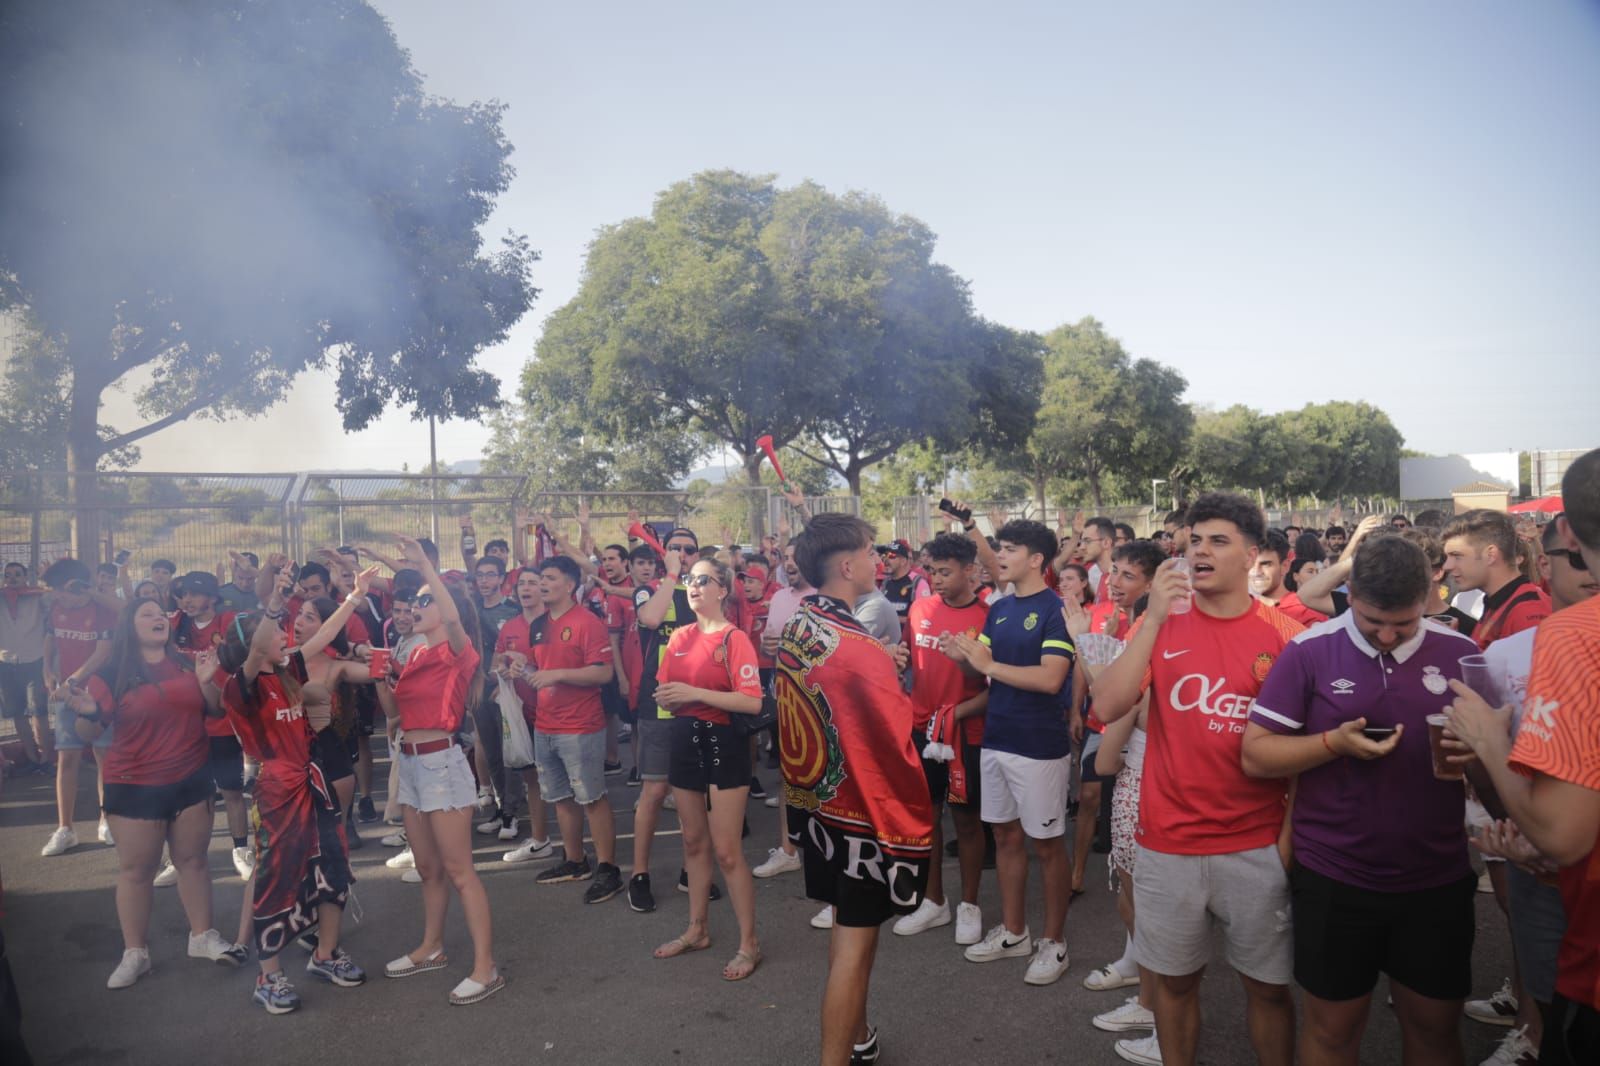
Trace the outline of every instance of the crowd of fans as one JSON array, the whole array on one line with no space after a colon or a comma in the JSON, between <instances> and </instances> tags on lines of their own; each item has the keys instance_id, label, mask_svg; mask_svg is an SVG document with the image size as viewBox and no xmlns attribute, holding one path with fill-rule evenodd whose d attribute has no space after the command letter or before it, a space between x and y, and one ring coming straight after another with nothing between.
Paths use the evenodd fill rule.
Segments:
<instances>
[{"instance_id":1,"label":"crowd of fans","mask_svg":"<svg viewBox=\"0 0 1600 1066\"><path fill-rule=\"evenodd\" d=\"M338 940L362 825L381 823L390 865L421 886L423 921L416 947L381 970L397 980L448 967L443 926L452 893L464 909L473 957L448 1002L471 1005L501 991L488 898L473 868L474 838L503 840L508 865L543 861L538 884L582 883L581 902L656 909L650 850L663 807L681 823L688 926L654 953L663 960L712 946L711 902L727 892L738 940L721 976L745 981L762 966L753 879L800 873L831 938L818 1059L829 1066L879 1060L866 994L879 932L950 935L969 963L1014 963L1025 985L1051 986L1069 970L1070 902L1087 889L1090 850L1107 851L1126 948L1082 978L1086 988L1130 993L1091 1021L1131 1063L1196 1063L1205 1033L1199 992L1216 932L1245 992L1248 1040L1258 1062L1355 1063L1380 975L1387 975L1406 1063L1460 1063L1462 1017L1508 1030L1488 1065L1600 1063L1600 585L1600 450L1577 460L1564 480L1565 513L1539 527L1493 511L1365 518L1352 529L1272 529L1248 498L1214 492L1171 514L1152 537L1098 516L1074 529L1012 519L985 536L961 501L940 502L948 529L924 544L881 543L862 519L823 513L752 546L702 545L695 530L630 524L629 543L596 544L584 513L574 543L541 516L482 547L463 523L460 568L445 568L432 541L400 537L392 553L341 545L302 562L238 551L214 574L153 562L54 560L39 577L8 563L0 603L0 700L21 744L15 772L55 775L58 825L41 849L47 859L78 847L80 825L117 850L116 912L126 948L106 984L125 989L150 970L149 916L155 887L176 883L190 927L187 955L227 965L259 964L253 1000L276 1015L301 1005L280 953L299 940L311 978L350 988L367 976ZM1516 968L1493 998L1469 1002L1475 925L1473 848L1510 926ZM217 930L205 853L220 804L246 895L233 937ZM785 807L778 838L752 870L745 857L749 801ZM630 867L622 870L613 807L620 788L638 789ZM90 749L101 802L86 818L76 800ZM992 868L1001 913L981 913L979 883Z\"/></svg>"}]
</instances>

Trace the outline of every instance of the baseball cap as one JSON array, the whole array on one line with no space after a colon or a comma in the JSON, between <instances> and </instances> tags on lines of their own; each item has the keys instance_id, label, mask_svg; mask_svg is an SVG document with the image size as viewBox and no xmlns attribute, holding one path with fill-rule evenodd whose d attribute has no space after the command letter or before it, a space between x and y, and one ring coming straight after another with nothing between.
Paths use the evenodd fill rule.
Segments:
<instances>
[{"instance_id":1,"label":"baseball cap","mask_svg":"<svg viewBox=\"0 0 1600 1066\"><path fill-rule=\"evenodd\" d=\"M177 596L194 595L209 595L214 597L219 595L219 586L215 575L209 572L196 570L185 574L175 582L175 591Z\"/></svg>"}]
</instances>

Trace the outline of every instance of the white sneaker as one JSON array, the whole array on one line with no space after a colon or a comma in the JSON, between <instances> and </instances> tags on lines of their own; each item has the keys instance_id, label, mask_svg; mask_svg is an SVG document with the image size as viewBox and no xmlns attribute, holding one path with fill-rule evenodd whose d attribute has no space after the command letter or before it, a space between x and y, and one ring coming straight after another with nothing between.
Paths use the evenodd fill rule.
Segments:
<instances>
[{"instance_id":1,"label":"white sneaker","mask_svg":"<svg viewBox=\"0 0 1600 1066\"><path fill-rule=\"evenodd\" d=\"M1030 955L1033 949L1028 929L1025 927L1021 934L1015 935L1008 932L1002 922L990 929L981 941L967 948L963 955L969 961L983 963L1011 957L1021 957Z\"/></svg>"},{"instance_id":2,"label":"white sneaker","mask_svg":"<svg viewBox=\"0 0 1600 1066\"><path fill-rule=\"evenodd\" d=\"M1139 1004L1137 994L1127 998L1124 1004L1113 1010L1094 1016L1092 1023L1096 1028L1110 1032L1121 1032L1138 1029L1154 1029L1154 1016L1151 1010Z\"/></svg>"},{"instance_id":3,"label":"white sneaker","mask_svg":"<svg viewBox=\"0 0 1600 1066\"><path fill-rule=\"evenodd\" d=\"M406 847L408 843L408 839L403 829L397 831L384 836L381 840L382 845L386 847L397 848L402 848Z\"/></svg>"},{"instance_id":4,"label":"white sneaker","mask_svg":"<svg viewBox=\"0 0 1600 1066\"><path fill-rule=\"evenodd\" d=\"M662 808L666 810L676 810L676 803L674 795L669 792L663 799Z\"/></svg>"},{"instance_id":5,"label":"white sneaker","mask_svg":"<svg viewBox=\"0 0 1600 1066\"><path fill-rule=\"evenodd\" d=\"M518 820L513 816L508 824L503 822L500 827L498 833L498 839L505 841L515 841L518 837Z\"/></svg>"},{"instance_id":6,"label":"white sneaker","mask_svg":"<svg viewBox=\"0 0 1600 1066\"><path fill-rule=\"evenodd\" d=\"M521 863L549 857L553 854L553 844L549 839L541 840L531 838L521 846L502 855L502 861L508 863Z\"/></svg>"},{"instance_id":7,"label":"white sneaker","mask_svg":"<svg viewBox=\"0 0 1600 1066\"><path fill-rule=\"evenodd\" d=\"M1515 1019L1519 1006L1516 996L1512 993L1511 982L1508 977L1503 983L1501 988L1487 999L1466 1001L1463 1010L1466 1015L1476 1021L1486 1024L1510 1027Z\"/></svg>"},{"instance_id":8,"label":"white sneaker","mask_svg":"<svg viewBox=\"0 0 1600 1066\"><path fill-rule=\"evenodd\" d=\"M388 868L397 869L413 869L415 865L414 857L410 848L406 847L405 849L387 859L385 864Z\"/></svg>"},{"instance_id":9,"label":"white sneaker","mask_svg":"<svg viewBox=\"0 0 1600 1066\"><path fill-rule=\"evenodd\" d=\"M774 794L766 797L763 802L766 807L775 809L779 807L782 801L779 796Z\"/></svg>"},{"instance_id":10,"label":"white sneaker","mask_svg":"<svg viewBox=\"0 0 1600 1066\"><path fill-rule=\"evenodd\" d=\"M769 849L768 859L752 869L752 875L757 878L770 878L781 874L802 870L803 862L798 852L790 853L781 848Z\"/></svg>"},{"instance_id":11,"label":"white sneaker","mask_svg":"<svg viewBox=\"0 0 1600 1066\"><path fill-rule=\"evenodd\" d=\"M477 824L475 828L477 833L485 835L491 835L496 834L500 831L502 824L501 817L497 816L486 821Z\"/></svg>"},{"instance_id":12,"label":"white sneaker","mask_svg":"<svg viewBox=\"0 0 1600 1066\"><path fill-rule=\"evenodd\" d=\"M241 946L230 943L215 929L209 929L198 935L190 934L188 938L187 953L192 958L200 958L236 966L242 964L246 957L246 952Z\"/></svg>"},{"instance_id":13,"label":"white sneaker","mask_svg":"<svg viewBox=\"0 0 1600 1066\"><path fill-rule=\"evenodd\" d=\"M131 986L141 977L151 971L151 964L147 948L125 949L121 960L107 981L107 988L112 989L119 989Z\"/></svg>"},{"instance_id":14,"label":"white sneaker","mask_svg":"<svg viewBox=\"0 0 1600 1066\"><path fill-rule=\"evenodd\" d=\"M477 806L480 812L484 813L496 809L497 805L491 789L486 786L481 786L478 791L477 802Z\"/></svg>"},{"instance_id":15,"label":"white sneaker","mask_svg":"<svg viewBox=\"0 0 1600 1066\"><path fill-rule=\"evenodd\" d=\"M957 905L955 919L956 928L955 941L957 945L970 945L978 943L983 934L981 909L975 904L962 902Z\"/></svg>"},{"instance_id":16,"label":"white sneaker","mask_svg":"<svg viewBox=\"0 0 1600 1066\"><path fill-rule=\"evenodd\" d=\"M114 846L114 839L106 817L103 813L99 820L97 831L97 836L100 843L109 846Z\"/></svg>"},{"instance_id":17,"label":"white sneaker","mask_svg":"<svg viewBox=\"0 0 1600 1066\"><path fill-rule=\"evenodd\" d=\"M1480 1066L1530 1066L1537 1063L1539 1050L1526 1036L1526 1026L1510 1030L1500 1042L1493 1054L1482 1062Z\"/></svg>"},{"instance_id":18,"label":"white sneaker","mask_svg":"<svg viewBox=\"0 0 1600 1066\"><path fill-rule=\"evenodd\" d=\"M1131 975L1119 968L1118 963L1114 962L1097 968L1084 978L1083 987L1093 991L1103 991L1138 985L1140 980L1136 967Z\"/></svg>"},{"instance_id":19,"label":"white sneaker","mask_svg":"<svg viewBox=\"0 0 1600 1066\"><path fill-rule=\"evenodd\" d=\"M1069 965L1069 956L1065 943L1041 938L1036 943L1036 948L1025 975L1025 983L1041 986L1053 984L1065 973Z\"/></svg>"},{"instance_id":20,"label":"white sneaker","mask_svg":"<svg viewBox=\"0 0 1600 1066\"><path fill-rule=\"evenodd\" d=\"M914 935L930 929L950 924L952 920L948 902L936 903L924 898L915 911L898 919L891 928L895 934L905 936Z\"/></svg>"},{"instance_id":21,"label":"white sneaker","mask_svg":"<svg viewBox=\"0 0 1600 1066\"><path fill-rule=\"evenodd\" d=\"M153 879L153 885L157 887L164 887L176 884L178 880L178 872L170 860L165 860L162 868Z\"/></svg>"},{"instance_id":22,"label":"white sneaker","mask_svg":"<svg viewBox=\"0 0 1600 1066\"><path fill-rule=\"evenodd\" d=\"M236 871L242 880L248 881L253 872L255 863L255 856L253 850L249 847L236 847L231 850L232 861Z\"/></svg>"},{"instance_id":23,"label":"white sneaker","mask_svg":"<svg viewBox=\"0 0 1600 1066\"><path fill-rule=\"evenodd\" d=\"M1150 1036L1136 1039L1122 1039L1114 1042L1114 1051L1121 1059L1145 1066L1162 1066L1161 1054L1156 1034L1152 1033Z\"/></svg>"},{"instance_id":24,"label":"white sneaker","mask_svg":"<svg viewBox=\"0 0 1600 1066\"><path fill-rule=\"evenodd\" d=\"M412 884L418 884L422 883L422 877L418 871L413 868L408 868L403 873L401 878L402 882Z\"/></svg>"},{"instance_id":25,"label":"white sneaker","mask_svg":"<svg viewBox=\"0 0 1600 1066\"><path fill-rule=\"evenodd\" d=\"M833 909L830 905L824 907L810 919L810 926L816 929L827 930L834 928L834 914Z\"/></svg>"},{"instance_id":26,"label":"white sneaker","mask_svg":"<svg viewBox=\"0 0 1600 1066\"><path fill-rule=\"evenodd\" d=\"M40 852L42 856L49 857L63 854L77 846L79 842L74 829L69 826L59 826L52 834Z\"/></svg>"}]
</instances>

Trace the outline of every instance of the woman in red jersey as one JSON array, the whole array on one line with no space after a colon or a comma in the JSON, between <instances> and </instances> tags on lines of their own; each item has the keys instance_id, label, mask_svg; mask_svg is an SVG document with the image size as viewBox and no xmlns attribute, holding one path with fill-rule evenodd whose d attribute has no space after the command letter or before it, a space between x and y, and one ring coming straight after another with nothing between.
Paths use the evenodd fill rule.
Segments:
<instances>
[{"instance_id":1,"label":"woman in red jersey","mask_svg":"<svg viewBox=\"0 0 1600 1066\"><path fill-rule=\"evenodd\" d=\"M505 986L492 957L490 911L487 895L473 867L471 825L477 797L473 776L456 734L462 727L466 708L478 699L482 681L477 614L465 598L446 586L417 540L403 537L399 540L406 562L421 573L425 586L414 600L414 631L427 642L411 653L391 693L379 686L386 713L398 718L403 739L397 751L398 796L416 869L422 880L425 920L422 944L386 965L386 977L399 978L445 967L444 924L452 885L460 897L474 949L474 971L450 993L450 1003L462 1006L484 1000Z\"/></svg>"},{"instance_id":2,"label":"woman in red jersey","mask_svg":"<svg viewBox=\"0 0 1600 1066\"><path fill-rule=\"evenodd\" d=\"M736 593L732 569L719 561L705 558L695 564L686 583L689 602L697 624L678 627L669 640L658 671L655 701L673 712L669 777L681 826L690 894L690 920L686 932L655 950L657 959L709 948L708 918L713 854L724 875L740 929L740 948L723 970L725 980L740 980L750 975L762 960L755 929L755 905L752 875L743 855L741 839L750 778L750 746L729 721L732 714L754 714L761 709L761 696L755 647L747 635L724 616L723 601Z\"/></svg>"},{"instance_id":3,"label":"woman in red jersey","mask_svg":"<svg viewBox=\"0 0 1600 1066\"><path fill-rule=\"evenodd\" d=\"M205 857L210 834L212 783L207 771L208 749L204 717L221 713L207 703L195 671L215 669L215 656L204 652L192 663L169 645L170 622L156 598L134 600L122 614L112 637L110 662L83 685L71 687L68 703L77 716L75 727L80 738L91 745L107 727L115 726L114 738L104 758L104 808L114 837L120 868L116 889L116 904L125 944L123 958L107 982L110 989L129 987L151 969L147 938L152 901L152 882L166 844L178 873L179 894L190 923L188 955L238 966L245 958L244 948L228 943L212 926L211 884Z\"/></svg>"}]
</instances>

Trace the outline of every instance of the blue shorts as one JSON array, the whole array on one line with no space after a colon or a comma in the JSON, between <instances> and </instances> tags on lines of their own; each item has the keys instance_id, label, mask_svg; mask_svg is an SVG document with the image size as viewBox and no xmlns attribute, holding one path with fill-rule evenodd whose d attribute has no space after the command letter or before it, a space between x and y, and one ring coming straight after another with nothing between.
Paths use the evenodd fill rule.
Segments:
<instances>
[{"instance_id":1,"label":"blue shorts","mask_svg":"<svg viewBox=\"0 0 1600 1066\"><path fill-rule=\"evenodd\" d=\"M85 749L86 745L76 732L75 725L78 715L63 701L51 700L48 705L55 722L54 733L55 747L57 751L72 751ZM114 725L108 724L94 743L95 751L104 753L111 746L114 733Z\"/></svg>"},{"instance_id":2,"label":"blue shorts","mask_svg":"<svg viewBox=\"0 0 1600 1066\"><path fill-rule=\"evenodd\" d=\"M409 755L397 749L395 755L395 765L399 774L397 794L398 803L423 813L476 807L477 787L463 749L453 744L447 748L418 755Z\"/></svg>"},{"instance_id":3,"label":"blue shorts","mask_svg":"<svg viewBox=\"0 0 1600 1066\"><path fill-rule=\"evenodd\" d=\"M604 772L605 736L603 731L584 734L547 734L536 730L534 734L535 764L538 772L541 797L546 803L572 799L582 806L588 806L606 795Z\"/></svg>"}]
</instances>

